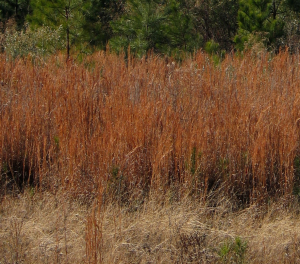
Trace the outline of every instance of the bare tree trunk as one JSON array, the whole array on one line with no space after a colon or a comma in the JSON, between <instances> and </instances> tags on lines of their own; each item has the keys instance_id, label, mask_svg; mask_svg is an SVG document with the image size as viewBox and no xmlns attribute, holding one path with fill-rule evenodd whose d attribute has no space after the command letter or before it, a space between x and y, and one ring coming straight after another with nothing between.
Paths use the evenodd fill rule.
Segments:
<instances>
[{"instance_id":1,"label":"bare tree trunk","mask_svg":"<svg viewBox=\"0 0 300 264\"><path fill-rule=\"evenodd\" d=\"M69 18L69 8L67 7L65 7L65 11L66 15L65 15L67 22L67 45L66 43L67 47L66 46L67 50L67 61L69 60L70 54L70 36L69 36L70 34L68 22Z\"/></svg>"}]
</instances>

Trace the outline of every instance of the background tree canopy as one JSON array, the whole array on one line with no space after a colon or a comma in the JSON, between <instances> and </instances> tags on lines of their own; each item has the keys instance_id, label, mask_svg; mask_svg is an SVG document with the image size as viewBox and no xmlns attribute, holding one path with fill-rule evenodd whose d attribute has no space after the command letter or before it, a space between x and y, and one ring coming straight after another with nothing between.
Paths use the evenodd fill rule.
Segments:
<instances>
[{"instance_id":1,"label":"background tree canopy","mask_svg":"<svg viewBox=\"0 0 300 264\"><path fill-rule=\"evenodd\" d=\"M238 20L239 26L238 33L235 39L238 49L242 50L244 47L244 43L249 39L249 35L253 33L256 34L260 34L259 38L263 41L268 45L274 44L276 41L284 35L284 20L282 14L283 0L240 0L240 8L238 12Z\"/></svg>"},{"instance_id":2,"label":"background tree canopy","mask_svg":"<svg viewBox=\"0 0 300 264\"><path fill-rule=\"evenodd\" d=\"M299 25L300 0L139 0L10 0L0 0L0 20L2 32L7 32L9 21L15 21L16 31L22 31L26 34L29 25L32 31L45 26L55 31L60 28L61 36L66 41L65 48L68 57L71 53L88 52L97 49L104 49L108 46L117 52L125 50L130 46L132 52L138 56L143 56L150 50L162 54L175 56L182 53L191 53L202 48L213 54L218 54L235 49L240 51L244 50L245 46L249 47L249 42L260 42L265 48L277 50L281 47L293 45L293 50L297 50L299 46L299 38L300 34Z\"/></svg>"},{"instance_id":3,"label":"background tree canopy","mask_svg":"<svg viewBox=\"0 0 300 264\"><path fill-rule=\"evenodd\" d=\"M14 18L16 22L19 29L21 28L25 21L26 16L31 12L31 9L30 0L0 0L0 20L4 25L9 19Z\"/></svg>"}]
</instances>

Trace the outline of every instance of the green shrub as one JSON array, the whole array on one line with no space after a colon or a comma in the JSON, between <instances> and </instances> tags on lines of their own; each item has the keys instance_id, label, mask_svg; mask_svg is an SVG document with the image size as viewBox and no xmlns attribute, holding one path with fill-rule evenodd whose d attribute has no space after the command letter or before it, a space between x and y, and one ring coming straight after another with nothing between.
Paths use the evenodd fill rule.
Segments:
<instances>
[{"instance_id":1,"label":"green shrub","mask_svg":"<svg viewBox=\"0 0 300 264\"><path fill-rule=\"evenodd\" d=\"M38 28L37 30L30 29L27 24L24 30L18 31L13 27L7 28L4 33L0 37L0 45L2 50L10 57L14 58L18 57L22 57L30 55L33 57L43 57L46 55L55 54L58 50L62 50L65 46L65 40L61 36L62 27L57 28L59 29L54 30L46 26Z\"/></svg>"},{"instance_id":2,"label":"green shrub","mask_svg":"<svg viewBox=\"0 0 300 264\"><path fill-rule=\"evenodd\" d=\"M219 44L213 40L206 42L204 50L212 57L213 62L217 65L224 59L226 52L225 50L221 50Z\"/></svg>"}]
</instances>

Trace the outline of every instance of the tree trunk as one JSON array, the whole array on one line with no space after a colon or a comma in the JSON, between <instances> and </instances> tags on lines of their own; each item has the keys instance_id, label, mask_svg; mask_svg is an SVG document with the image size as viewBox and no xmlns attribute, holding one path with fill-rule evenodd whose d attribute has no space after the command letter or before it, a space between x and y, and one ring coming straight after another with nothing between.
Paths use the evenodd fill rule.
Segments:
<instances>
[{"instance_id":1,"label":"tree trunk","mask_svg":"<svg viewBox=\"0 0 300 264\"><path fill-rule=\"evenodd\" d=\"M66 43L67 47L66 47L67 49L67 61L69 60L70 54L70 36L69 36L70 34L68 21L69 19L69 8L67 7L66 6L65 11L66 15L65 15L67 22L67 33L66 31L67 37L67 45Z\"/></svg>"}]
</instances>

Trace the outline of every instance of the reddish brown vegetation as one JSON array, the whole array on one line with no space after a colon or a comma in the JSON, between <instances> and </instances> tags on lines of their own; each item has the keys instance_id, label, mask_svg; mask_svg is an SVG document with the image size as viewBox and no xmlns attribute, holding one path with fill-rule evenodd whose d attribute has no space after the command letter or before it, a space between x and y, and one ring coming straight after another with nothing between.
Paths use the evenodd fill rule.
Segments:
<instances>
[{"instance_id":1,"label":"reddish brown vegetation","mask_svg":"<svg viewBox=\"0 0 300 264\"><path fill-rule=\"evenodd\" d=\"M227 193L245 201L253 201L269 195L291 194L293 187L295 170L294 161L299 152L300 84L299 57L281 53L269 61L269 54L259 58L228 56L220 65L215 66L206 55L200 52L193 59L187 60L180 67L154 56L144 60L130 60L126 62L122 57L101 52L88 58L82 63L70 63L66 65L62 57L55 57L42 64L33 63L29 60L6 61L4 54L0 58L0 148L0 165L8 180L14 180L21 186L23 181L33 183L40 188L56 189L61 186L76 196L96 196L100 191L107 197L116 197L123 200L133 196L143 198L151 191L165 192L171 190L178 196L189 193L205 198L209 189L223 184Z\"/></svg>"}]
</instances>

